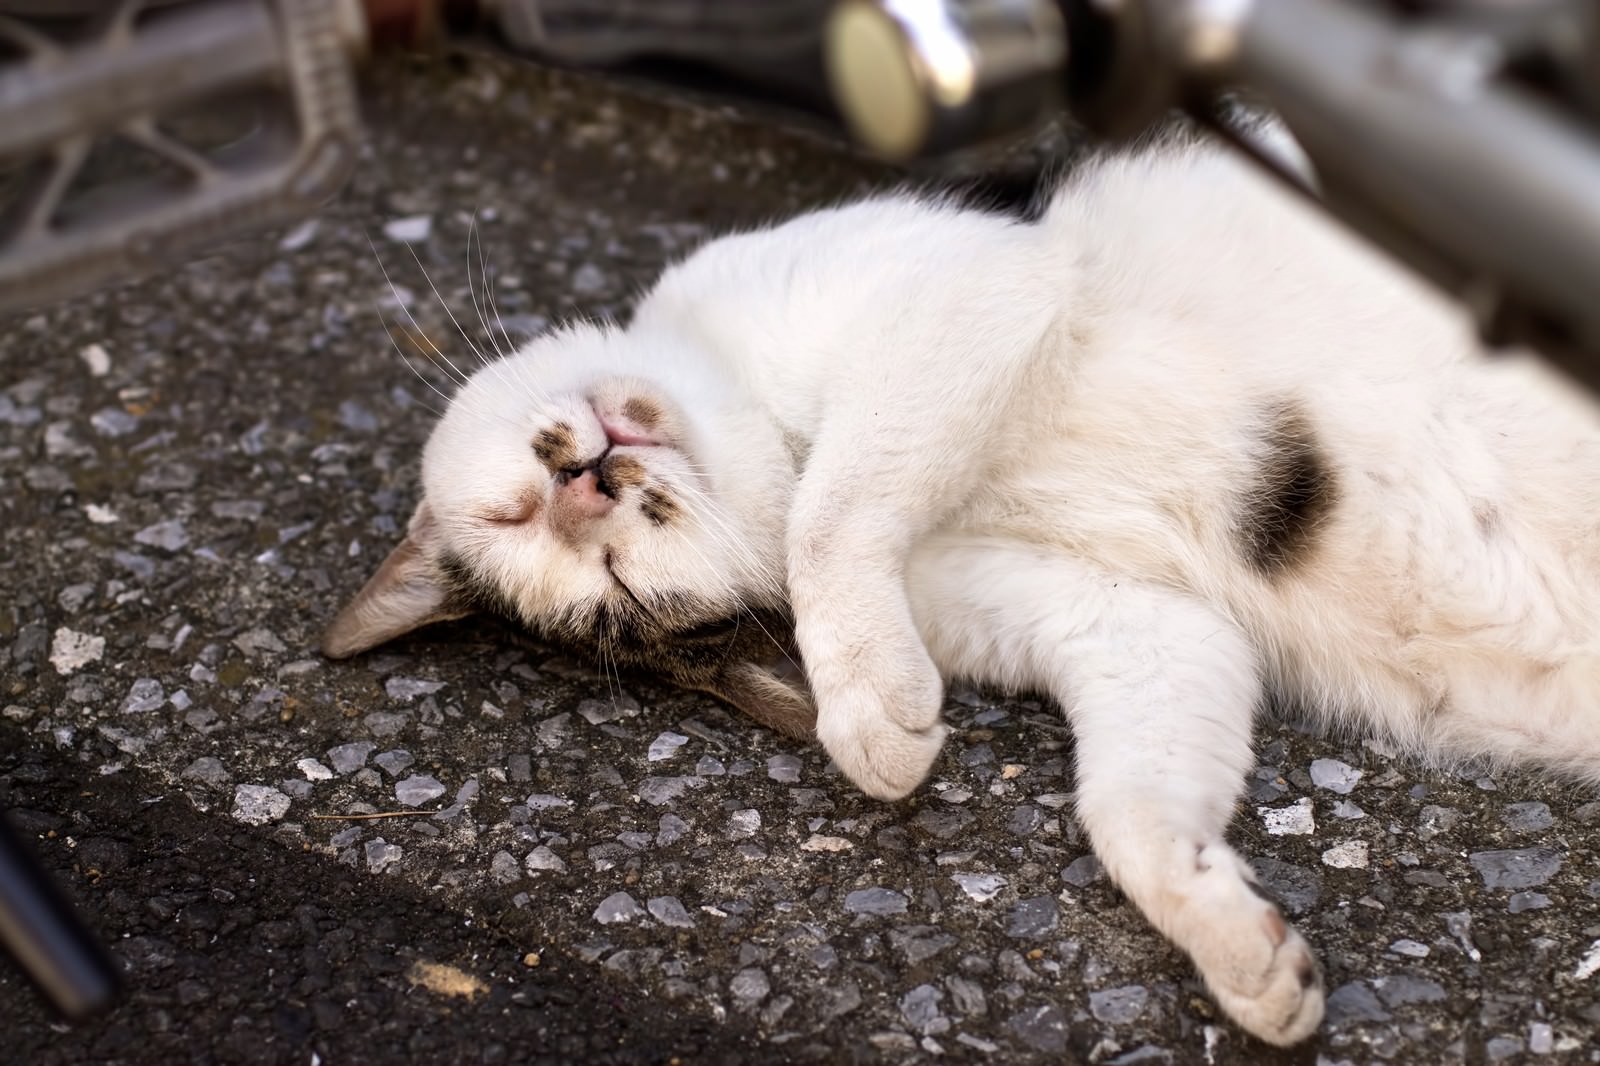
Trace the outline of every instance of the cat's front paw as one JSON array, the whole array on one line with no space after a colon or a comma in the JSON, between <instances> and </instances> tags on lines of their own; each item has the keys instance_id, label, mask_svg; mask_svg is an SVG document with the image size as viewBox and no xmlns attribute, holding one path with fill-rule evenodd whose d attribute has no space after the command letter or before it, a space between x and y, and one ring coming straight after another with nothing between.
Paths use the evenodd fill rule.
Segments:
<instances>
[{"instance_id":1,"label":"cat's front paw","mask_svg":"<svg viewBox=\"0 0 1600 1066\"><path fill-rule=\"evenodd\" d=\"M1193 925L1184 943L1212 994L1226 1013L1253 1036L1280 1047L1295 1044L1314 1033L1324 1014L1324 996L1319 968L1308 944L1257 886L1247 866L1226 845L1203 848L1198 857L1198 890L1186 910Z\"/></svg>"},{"instance_id":2,"label":"cat's front paw","mask_svg":"<svg viewBox=\"0 0 1600 1066\"><path fill-rule=\"evenodd\" d=\"M920 637L907 618L905 626L876 625L864 632L855 632L853 618L814 613L797 616L797 633L817 710L816 735L849 780L873 798L893 800L907 795L925 780L948 732L942 721L943 681Z\"/></svg>"},{"instance_id":3,"label":"cat's front paw","mask_svg":"<svg viewBox=\"0 0 1600 1066\"><path fill-rule=\"evenodd\" d=\"M817 734L825 748L848 778L867 795L884 800L900 799L912 792L925 780L943 745L949 729L938 719L922 728L909 728L878 708L858 704L818 714Z\"/></svg>"}]
</instances>

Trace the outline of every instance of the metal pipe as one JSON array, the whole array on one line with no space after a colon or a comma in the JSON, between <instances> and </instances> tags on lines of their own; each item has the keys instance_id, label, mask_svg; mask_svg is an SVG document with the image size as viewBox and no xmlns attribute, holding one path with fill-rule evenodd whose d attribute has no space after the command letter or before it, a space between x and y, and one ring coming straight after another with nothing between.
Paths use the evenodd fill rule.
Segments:
<instances>
[{"instance_id":1,"label":"metal pipe","mask_svg":"<svg viewBox=\"0 0 1600 1066\"><path fill-rule=\"evenodd\" d=\"M1311 156L1335 206L1342 200L1360 206L1351 219L1403 255L1410 247L1432 253L1410 259L1486 314L1512 303L1576 328L1577 340L1600 347L1600 145L1585 131L1498 76L1491 38L1405 28L1368 9L1318 0L1270 0L1249 5L1239 22L1226 77L1262 91Z\"/></svg>"}]
</instances>

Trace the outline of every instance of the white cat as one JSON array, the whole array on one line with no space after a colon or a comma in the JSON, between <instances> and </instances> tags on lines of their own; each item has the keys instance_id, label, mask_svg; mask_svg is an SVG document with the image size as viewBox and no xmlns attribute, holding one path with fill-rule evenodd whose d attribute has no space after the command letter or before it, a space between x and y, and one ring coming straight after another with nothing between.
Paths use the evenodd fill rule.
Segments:
<instances>
[{"instance_id":1,"label":"white cat","mask_svg":"<svg viewBox=\"0 0 1600 1066\"><path fill-rule=\"evenodd\" d=\"M486 602L538 629L643 663L675 646L712 648L687 679L773 722L810 721L803 688L765 668L758 645L726 643L746 610L781 623L787 605L816 709L815 734L853 782L875 797L901 798L922 782L942 744L943 678L1049 693L1061 703L1076 735L1076 810L1108 872L1152 922L1190 955L1224 1010L1255 1036L1282 1045L1307 1037L1322 1018L1323 994L1313 956L1223 838L1251 759L1252 718L1270 688L1338 722L1388 732L1425 754L1531 761L1600 781L1600 417L1528 358L1482 359L1464 316L1267 179L1220 150L1190 145L1086 163L1033 224L911 197L876 199L713 242L667 272L625 329L572 325L480 370L456 397L425 448L422 496L406 540L328 632L328 653L347 655Z\"/></svg>"}]
</instances>

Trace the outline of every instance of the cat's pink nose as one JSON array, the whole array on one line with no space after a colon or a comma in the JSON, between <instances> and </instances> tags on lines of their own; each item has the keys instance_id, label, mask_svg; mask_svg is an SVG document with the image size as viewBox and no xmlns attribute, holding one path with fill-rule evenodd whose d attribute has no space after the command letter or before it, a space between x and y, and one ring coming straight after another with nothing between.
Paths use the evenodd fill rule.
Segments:
<instances>
[{"instance_id":1,"label":"cat's pink nose","mask_svg":"<svg viewBox=\"0 0 1600 1066\"><path fill-rule=\"evenodd\" d=\"M609 512L616 504L615 499L600 490L597 472L591 468L573 476L557 489L558 507L574 516L596 518Z\"/></svg>"}]
</instances>

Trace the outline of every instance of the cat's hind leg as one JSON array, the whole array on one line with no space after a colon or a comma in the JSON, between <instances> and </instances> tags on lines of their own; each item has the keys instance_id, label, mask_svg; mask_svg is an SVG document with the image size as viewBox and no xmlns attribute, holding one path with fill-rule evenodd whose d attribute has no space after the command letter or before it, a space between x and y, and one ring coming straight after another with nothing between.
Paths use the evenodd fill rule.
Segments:
<instances>
[{"instance_id":1,"label":"cat's hind leg","mask_svg":"<svg viewBox=\"0 0 1600 1066\"><path fill-rule=\"evenodd\" d=\"M1256 655L1233 623L1193 597L1104 575L1084 563L1045 551L987 541L940 538L913 556L911 593L920 628L934 657L947 672L1018 687L1048 689L1065 707L1076 737L1076 813L1109 875L1155 926L1189 954L1218 1003L1243 1028L1271 1044L1290 1045L1310 1035L1323 1017L1323 995L1317 963L1306 943L1259 888L1253 871L1223 838L1246 773L1252 765L1251 726L1261 694Z\"/></svg>"}]
</instances>

